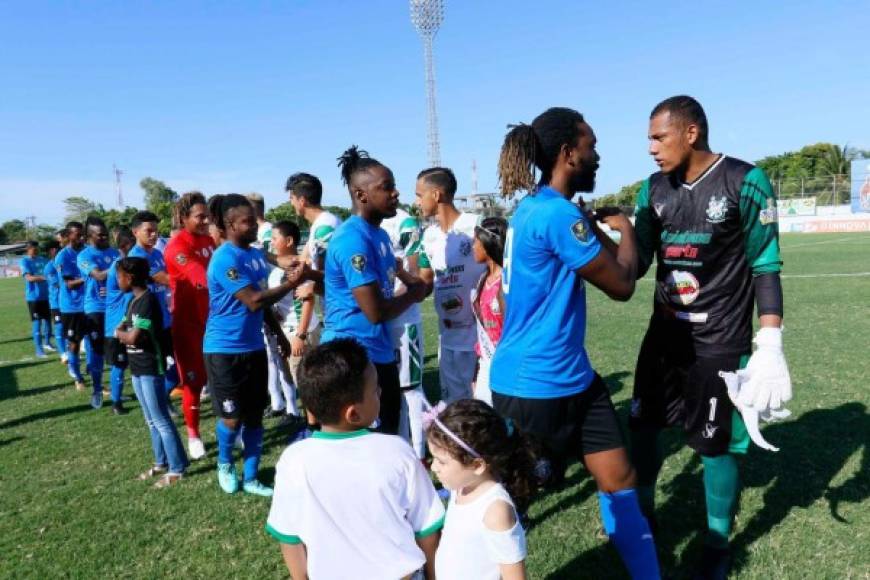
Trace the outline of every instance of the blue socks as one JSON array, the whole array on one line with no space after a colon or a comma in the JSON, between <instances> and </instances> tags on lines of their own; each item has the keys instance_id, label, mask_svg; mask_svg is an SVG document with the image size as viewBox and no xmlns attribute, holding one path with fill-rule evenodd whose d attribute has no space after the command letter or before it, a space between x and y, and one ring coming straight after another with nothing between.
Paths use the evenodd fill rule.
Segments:
<instances>
[{"instance_id":1,"label":"blue socks","mask_svg":"<svg viewBox=\"0 0 870 580\"><path fill-rule=\"evenodd\" d=\"M89 370L90 376L92 380L93 394L101 393L102 389L102 377L104 364L104 360L102 355L95 352L92 355L90 350L89 353L90 357Z\"/></svg>"},{"instance_id":2,"label":"blue socks","mask_svg":"<svg viewBox=\"0 0 870 580\"><path fill-rule=\"evenodd\" d=\"M647 522L640 510L637 493L633 488L610 493L599 492L598 494L602 521L606 532L619 553L633 580L644 579L659 579L660 575L654 541Z\"/></svg>"},{"instance_id":3,"label":"blue socks","mask_svg":"<svg viewBox=\"0 0 870 580\"><path fill-rule=\"evenodd\" d=\"M243 459L244 457L243 476L243 481L247 481L256 480L262 451L262 443L264 430L262 426L253 428L245 426L242 432L242 436L244 444Z\"/></svg>"},{"instance_id":4,"label":"blue socks","mask_svg":"<svg viewBox=\"0 0 870 580\"><path fill-rule=\"evenodd\" d=\"M177 369L177 365L174 363L166 369L164 377L164 385L167 395L177 386L179 382L179 378Z\"/></svg>"},{"instance_id":5,"label":"blue socks","mask_svg":"<svg viewBox=\"0 0 870 580\"><path fill-rule=\"evenodd\" d=\"M238 433L238 429L233 430L226 426L222 420L218 419L216 423L216 437L218 445L218 463L233 463L233 449Z\"/></svg>"},{"instance_id":6,"label":"blue socks","mask_svg":"<svg viewBox=\"0 0 870 580\"><path fill-rule=\"evenodd\" d=\"M124 368L115 366L110 366L110 374L111 396L113 403L121 403L122 392L124 380Z\"/></svg>"},{"instance_id":7,"label":"blue socks","mask_svg":"<svg viewBox=\"0 0 870 580\"><path fill-rule=\"evenodd\" d=\"M38 319L36 320L32 320L32 337L35 347L36 354L39 356L44 354L42 346L42 341L40 329L40 320Z\"/></svg>"},{"instance_id":8,"label":"blue socks","mask_svg":"<svg viewBox=\"0 0 870 580\"><path fill-rule=\"evenodd\" d=\"M66 352L66 342L64 336L62 323L56 321L53 325L54 336L57 347L58 352L62 353Z\"/></svg>"},{"instance_id":9,"label":"blue socks","mask_svg":"<svg viewBox=\"0 0 870 580\"><path fill-rule=\"evenodd\" d=\"M80 358L79 353L74 353L70 352L68 355L68 368L71 376L78 382L83 382L83 378L80 371Z\"/></svg>"},{"instance_id":10,"label":"blue socks","mask_svg":"<svg viewBox=\"0 0 870 580\"><path fill-rule=\"evenodd\" d=\"M42 342L44 346L53 347L51 343L51 334L50 321L44 318L41 322L41 336Z\"/></svg>"}]
</instances>

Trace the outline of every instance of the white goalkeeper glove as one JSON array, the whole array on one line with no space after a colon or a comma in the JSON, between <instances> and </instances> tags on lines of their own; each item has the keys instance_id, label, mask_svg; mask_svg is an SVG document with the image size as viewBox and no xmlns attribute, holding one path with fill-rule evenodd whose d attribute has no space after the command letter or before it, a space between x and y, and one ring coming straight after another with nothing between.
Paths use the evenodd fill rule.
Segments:
<instances>
[{"instance_id":1,"label":"white goalkeeper glove","mask_svg":"<svg viewBox=\"0 0 870 580\"><path fill-rule=\"evenodd\" d=\"M740 400L740 393L746 389L750 382L751 374L747 369L742 369L735 372L720 371L719 376L725 381L729 397L742 416L750 438L754 443L763 449L776 452L780 449L774 446L766 441L760 432L759 419L769 422L784 419L790 415L790 411L784 409L774 410L768 409L761 413L756 409L743 405Z\"/></svg>"},{"instance_id":2,"label":"white goalkeeper glove","mask_svg":"<svg viewBox=\"0 0 870 580\"><path fill-rule=\"evenodd\" d=\"M757 348L750 358L743 374L747 379L740 389L738 394L740 406L753 408L763 415L767 412L782 409L784 404L792 399L792 388L789 371L782 348L782 328L765 327L758 330L753 342Z\"/></svg>"}]
</instances>

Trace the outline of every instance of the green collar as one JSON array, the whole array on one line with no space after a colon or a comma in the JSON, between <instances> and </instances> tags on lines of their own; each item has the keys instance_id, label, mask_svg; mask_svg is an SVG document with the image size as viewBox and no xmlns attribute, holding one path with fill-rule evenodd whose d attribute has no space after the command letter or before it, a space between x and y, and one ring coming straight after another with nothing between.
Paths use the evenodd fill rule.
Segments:
<instances>
[{"instance_id":1,"label":"green collar","mask_svg":"<svg viewBox=\"0 0 870 580\"><path fill-rule=\"evenodd\" d=\"M334 440L347 439L366 435L371 433L369 430L364 428L359 430L347 432L326 432L319 430L312 433L312 438Z\"/></svg>"}]
</instances>

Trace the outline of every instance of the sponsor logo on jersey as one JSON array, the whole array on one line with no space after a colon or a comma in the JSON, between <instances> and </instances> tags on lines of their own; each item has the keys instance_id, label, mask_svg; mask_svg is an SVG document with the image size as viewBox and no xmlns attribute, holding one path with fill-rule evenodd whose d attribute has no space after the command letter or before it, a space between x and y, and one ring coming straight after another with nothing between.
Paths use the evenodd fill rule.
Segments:
<instances>
[{"instance_id":1,"label":"sponsor logo on jersey","mask_svg":"<svg viewBox=\"0 0 870 580\"><path fill-rule=\"evenodd\" d=\"M661 215L665 205L664 203L655 203L653 206L654 211L657 217L661 217Z\"/></svg>"},{"instance_id":2,"label":"sponsor logo on jersey","mask_svg":"<svg viewBox=\"0 0 870 580\"><path fill-rule=\"evenodd\" d=\"M182 253L178 253L176 256L176 262L181 265L185 265L187 263L187 259L185 255Z\"/></svg>"},{"instance_id":3,"label":"sponsor logo on jersey","mask_svg":"<svg viewBox=\"0 0 870 580\"><path fill-rule=\"evenodd\" d=\"M700 290L700 285L696 277L692 274L688 272L678 270L674 270L668 274L664 282L666 292L671 302L680 305L688 305L694 302L698 297Z\"/></svg>"},{"instance_id":4,"label":"sponsor logo on jersey","mask_svg":"<svg viewBox=\"0 0 870 580\"><path fill-rule=\"evenodd\" d=\"M699 250L698 248L689 244L684 245L674 246L666 246L664 256L666 258L690 258L692 259L697 258Z\"/></svg>"},{"instance_id":5,"label":"sponsor logo on jersey","mask_svg":"<svg viewBox=\"0 0 870 580\"><path fill-rule=\"evenodd\" d=\"M767 208L760 211L759 220L762 225L767 225L778 222L778 216L777 209L774 200L769 198L767 201Z\"/></svg>"},{"instance_id":6,"label":"sponsor logo on jersey","mask_svg":"<svg viewBox=\"0 0 870 580\"><path fill-rule=\"evenodd\" d=\"M365 267L367 262L366 257L362 254L357 254L351 257L351 265L356 271L361 273Z\"/></svg>"},{"instance_id":7,"label":"sponsor logo on jersey","mask_svg":"<svg viewBox=\"0 0 870 580\"><path fill-rule=\"evenodd\" d=\"M229 414L233 413L236 407L234 401L231 399L227 399L222 402L221 406L224 412L225 413Z\"/></svg>"},{"instance_id":8,"label":"sponsor logo on jersey","mask_svg":"<svg viewBox=\"0 0 870 580\"><path fill-rule=\"evenodd\" d=\"M460 241L459 251L463 256L467 256L471 253L472 245L472 241L468 239L464 239Z\"/></svg>"},{"instance_id":9,"label":"sponsor logo on jersey","mask_svg":"<svg viewBox=\"0 0 870 580\"><path fill-rule=\"evenodd\" d=\"M453 293L449 293L441 300L441 307L444 312L448 314L455 314L462 310L463 304L462 298L457 294Z\"/></svg>"},{"instance_id":10,"label":"sponsor logo on jersey","mask_svg":"<svg viewBox=\"0 0 870 580\"><path fill-rule=\"evenodd\" d=\"M710 199L706 212L708 223L720 223L725 221L727 212L727 204L725 195L717 198L714 194Z\"/></svg>"},{"instance_id":11,"label":"sponsor logo on jersey","mask_svg":"<svg viewBox=\"0 0 870 580\"><path fill-rule=\"evenodd\" d=\"M581 218L572 224L571 229L572 234L579 242L584 243L588 240L588 229L584 220Z\"/></svg>"},{"instance_id":12,"label":"sponsor logo on jersey","mask_svg":"<svg viewBox=\"0 0 870 580\"><path fill-rule=\"evenodd\" d=\"M239 273L237 269L231 267L226 271L226 275L229 280L233 281L237 281L239 278Z\"/></svg>"},{"instance_id":13,"label":"sponsor logo on jersey","mask_svg":"<svg viewBox=\"0 0 870 580\"><path fill-rule=\"evenodd\" d=\"M715 435L716 431L718 430L718 426L715 426L710 423L706 423L704 429L702 433L703 438L708 439L712 439Z\"/></svg>"},{"instance_id":14,"label":"sponsor logo on jersey","mask_svg":"<svg viewBox=\"0 0 870 580\"><path fill-rule=\"evenodd\" d=\"M706 245L712 240L712 233L700 232L693 232L679 231L675 232L669 231L664 231L661 235L662 242L668 244L695 244Z\"/></svg>"}]
</instances>

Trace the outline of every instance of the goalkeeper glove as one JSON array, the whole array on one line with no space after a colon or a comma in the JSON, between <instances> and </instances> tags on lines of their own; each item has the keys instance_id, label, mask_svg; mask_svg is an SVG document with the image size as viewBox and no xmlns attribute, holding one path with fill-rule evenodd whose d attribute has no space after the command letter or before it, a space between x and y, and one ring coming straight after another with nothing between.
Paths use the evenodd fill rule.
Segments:
<instances>
[{"instance_id":1,"label":"goalkeeper glove","mask_svg":"<svg viewBox=\"0 0 870 580\"><path fill-rule=\"evenodd\" d=\"M792 388L789 371L782 348L782 329L769 327L760 328L754 339L757 348L750 358L743 374L747 379L740 389L738 395L741 406L753 408L761 414L780 409L792 398Z\"/></svg>"}]
</instances>

